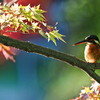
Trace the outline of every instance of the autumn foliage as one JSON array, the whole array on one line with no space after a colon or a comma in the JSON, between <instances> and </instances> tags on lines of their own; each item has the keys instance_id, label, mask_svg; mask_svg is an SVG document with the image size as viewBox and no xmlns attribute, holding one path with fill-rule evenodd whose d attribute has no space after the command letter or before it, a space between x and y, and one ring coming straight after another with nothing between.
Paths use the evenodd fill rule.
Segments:
<instances>
[{"instance_id":1,"label":"autumn foliage","mask_svg":"<svg viewBox=\"0 0 100 100\"><path fill-rule=\"evenodd\" d=\"M0 34L8 36L11 36L10 34L19 33L24 34L33 34L34 36L34 33L39 34L41 35L49 41L50 41L50 40L54 42L55 45L56 43L56 39L58 39L64 42L65 42L62 37L63 37L63 35L59 33L59 31L56 26L56 24L54 27L49 25L47 25L47 20L44 16L43 14L47 12L43 10L40 7L40 5L32 7L30 5L24 6L17 4L12 4L11 6L5 5L0 5ZM10 59L15 62L14 58L12 57L13 53L10 53L11 51L10 46L8 51L8 47L4 46L2 45L4 44L0 44L0 48L1 46L2 50L0 50L6 59ZM6 53L3 52L5 51ZM7 33L11 33L9 34ZM9 54L8 52L9 51Z\"/></svg>"}]
</instances>

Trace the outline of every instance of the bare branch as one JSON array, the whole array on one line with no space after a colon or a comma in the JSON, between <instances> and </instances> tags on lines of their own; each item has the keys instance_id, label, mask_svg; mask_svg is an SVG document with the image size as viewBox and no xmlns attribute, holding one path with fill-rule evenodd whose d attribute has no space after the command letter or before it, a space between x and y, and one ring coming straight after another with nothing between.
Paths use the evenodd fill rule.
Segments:
<instances>
[{"instance_id":1,"label":"bare branch","mask_svg":"<svg viewBox=\"0 0 100 100\"><path fill-rule=\"evenodd\" d=\"M18 40L16 40L6 36L0 35L0 42L7 46L15 47L16 48L27 52L36 53L44 56L49 57L56 59L57 59L64 62L69 64L73 66L75 66L82 69L83 70L87 73L98 82L100 83L100 77L95 73L95 69L100 69L100 64L96 64L96 65L92 63L87 63L73 56L59 52L60 51L57 51L47 48L33 44L32 43Z\"/></svg>"}]
</instances>

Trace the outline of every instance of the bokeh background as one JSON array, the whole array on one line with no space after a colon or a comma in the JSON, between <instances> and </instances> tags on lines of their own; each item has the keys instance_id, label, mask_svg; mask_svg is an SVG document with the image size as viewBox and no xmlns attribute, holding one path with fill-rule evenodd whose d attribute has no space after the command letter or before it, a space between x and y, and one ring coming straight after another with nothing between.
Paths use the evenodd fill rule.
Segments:
<instances>
[{"instance_id":1,"label":"bokeh background","mask_svg":"<svg viewBox=\"0 0 100 100\"><path fill-rule=\"evenodd\" d=\"M4 63L0 64L0 100L66 100L74 98L78 96L83 86L89 86L91 83L91 78L84 72L78 68L69 65L60 61L59 61L39 55L25 52L23 51L18 51L16 57L15 55L16 63L14 63L11 61L7 61ZM85 61L84 58L84 50L85 44L84 44L77 46L72 46L74 43L84 39L87 35L94 34L100 37L99 32L100 34L100 0L19 0L18 3L24 5L31 4L31 6L41 4L41 8L47 11L45 15L48 20L48 24L53 25L57 22L58 22L57 28L61 31L59 32L67 37L64 38L67 43L67 44L60 42L62 41L57 41L57 46L56 46L51 42L46 42L48 41L39 35L35 34L31 36L22 36L20 37L24 40L46 47L61 51L61 52L68 53L77 57ZM10 0L5 1L10 2Z\"/></svg>"}]
</instances>

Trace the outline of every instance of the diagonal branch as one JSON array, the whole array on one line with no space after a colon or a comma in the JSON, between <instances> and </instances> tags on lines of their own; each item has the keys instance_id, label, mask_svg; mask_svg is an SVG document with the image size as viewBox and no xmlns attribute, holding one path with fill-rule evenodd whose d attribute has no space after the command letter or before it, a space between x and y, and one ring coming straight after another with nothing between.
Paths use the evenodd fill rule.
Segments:
<instances>
[{"instance_id":1,"label":"diagonal branch","mask_svg":"<svg viewBox=\"0 0 100 100\"><path fill-rule=\"evenodd\" d=\"M87 73L98 82L100 83L100 77L95 73L95 69L100 69L100 64L96 64L96 67L94 64L90 63L83 62L83 61L73 56L59 52L60 51L57 51L44 47L33 44L32 43L18 40L16 40L6 36L0 35L0 42L5 45L8 46L14 47L18 49L33 53L35 53L45 56L60 60L61 61L65 62L73 66L75 66L82 69L83 70Z\"/></svg>"}]
</instances>

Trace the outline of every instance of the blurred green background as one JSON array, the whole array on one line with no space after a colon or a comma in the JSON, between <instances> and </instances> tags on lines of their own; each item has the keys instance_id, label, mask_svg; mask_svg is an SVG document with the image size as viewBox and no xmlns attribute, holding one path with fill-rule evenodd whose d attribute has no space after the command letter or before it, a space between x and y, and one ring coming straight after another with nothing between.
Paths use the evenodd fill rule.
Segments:
<instances>
[{"instance_id":1,"label":"blurred green background","mask_svg":"<svg viewBox=\"0 0 100 100\"><path fill-rule=\"evenodd\" d=\"M0 100L66 100L74 98L78 96L83 86L90 86L91 82L90 78L85 72L78 68L69 65L60 61L59 61L39 55L35 54L28 53L21 50L15 58L16 60L16 64L11 61L7 61L4 63L0 65ZM58 28L62 34L66 35L65 39L67 43L67 44L60 42L62 41L57 41L57 46L56 46L51 42L48 43L46 39L45 39L40 36L31 37L27 40L39 45L57 50L66 53L73 55L85 61L84 58L84 50L85 44L84 44L77 46L71 46L75 43L79 41L84 39L87 35L94 34L100 37L99 32L100 34L100 0L51 0L47 1L43 1L45 6L47 2L49 4L48 5L44 10L46 9L47 11L46 15L48 20L48 24L53 25L57 22L59 23L57 27L59 27Z\"/></svg>"}]
</instances>

